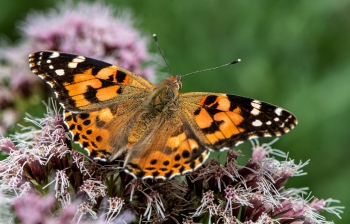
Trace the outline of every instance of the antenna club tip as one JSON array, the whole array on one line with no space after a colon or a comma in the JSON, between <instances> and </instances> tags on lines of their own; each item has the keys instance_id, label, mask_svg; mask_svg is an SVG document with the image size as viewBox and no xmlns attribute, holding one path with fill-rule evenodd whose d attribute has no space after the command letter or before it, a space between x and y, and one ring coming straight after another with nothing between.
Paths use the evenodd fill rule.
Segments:
<instances>
[{"instance_id":1,"label":"antenna club tip","mask_svg":"<svg viewBox=\"0 0 350 224\"><path fill-rule=\"evenodd\" d=\"M157 40L157 35L155 34L153 34L153 37L156 42Z\"/></svg>"},{"instance_id":2,"label":"antenna club tip","mask_svg":"<svg viewBox=\"0 0 350 224\"><path fill-rule=\"evenodd\" d=\"M241 59L236 59L236 60L230 63L231 64L235 64L241 62Z\"/></svg>"}]
</instances>

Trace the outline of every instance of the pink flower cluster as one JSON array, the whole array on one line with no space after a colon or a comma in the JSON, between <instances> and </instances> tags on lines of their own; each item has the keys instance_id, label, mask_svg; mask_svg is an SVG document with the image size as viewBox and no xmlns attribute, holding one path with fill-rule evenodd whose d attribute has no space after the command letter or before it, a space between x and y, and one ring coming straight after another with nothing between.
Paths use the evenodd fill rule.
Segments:
<instances>
[{"instance_id":1,"label":"pink flower cluster","mask_svg":"<svg viewBox=\"0 0 350 224\"><path fill-rule=\"evenodd\" d=\"M45 14L30 14L20 28L24 36L28 38L27 42L28 54L40 50L52 50L78 54L109 62L153 81L155 77L155 71L153 66L142 67L142 62L155 62L154 56L150 55L147 50L148 38L143 37L137 29L135 29L131 13L125 10L119 10L117 14L113 8L97 2L92 4L82 2L75 4L67 2L60 5L57 9Z\"/></svg>"}]
</instances>

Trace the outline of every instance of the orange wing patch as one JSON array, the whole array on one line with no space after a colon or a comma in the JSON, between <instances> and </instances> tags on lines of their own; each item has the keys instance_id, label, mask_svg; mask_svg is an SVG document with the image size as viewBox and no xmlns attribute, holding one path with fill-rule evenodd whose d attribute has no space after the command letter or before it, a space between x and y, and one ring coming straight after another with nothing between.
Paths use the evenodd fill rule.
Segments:
<instances>
[{"instance_id":1,"label":"orange wing patch","mask_svg":"<svg viewBox=\"0 0 350 224\"><path fill-rule=\"evenodd\" d=\"M207 109L203 107L196 110L194 113L195 122L205 135L205 136L212 145L214 145L222 140L231 138L231 137L240 133L244 132L245 129L239 126L244 119L240 112L240 108L236 108L232 111L217 111L209 113L210 109ZM224 103L217 104L219 108L224 108L222 107L228 108L231 106L226 103L227 99L223 99Z\"/></svg>"},{"instance_id":2,"label":"orange wing patch","mask_svg":"<svg viewBox=\"0 0 350 224\"><path fill-rule=\"evenodd\" d=\"M230 100L227 98L226 94L219 94L215 96L212 95L206 96L200 99L201 100L197 103L202 106L213 107L219 110L224 111L229 111L232 109Z\"/></svg>"},{"instance_id":3,"label":"orange wing patch","mask_svg":"<svg viewBox=\"0 0 350 224\"><path fill-rule=\"evenodd\" d=\"M100 101L105 101L110 100L116 97L117 97L117 95L121 93L121 86L109 86L111 87L107 87L97 90L96 94L96 98Z\"/></svg>"},{"instance_id":4,"label":"orange wing patch","mask_svg":"<svg viewBox=\"0 0 350 224\"><path fill-rule=\"evenodd\" d=\"M244 132L245 129L239 126L244 119L240 112L239 108L238 108L231 112L230 111L226 112L221 112L214 114L213 119L218 123L220 123L219 128L218 126L219 129L227 139L242 132Z\"/></svg>"},{"instance_id":5,"label":"orange wing patch","mask_svg":"<svg viewBox=\"0 0 350 224\"><path fill-rule=\"evenodd\" d=\"M110 140L111 134L109 130L105 128L106 124L113 119L113 114L109 108L105 108L100 111L98 111L87 113L73 113L69 111L65 111L65 122L68 128L73 136L73 140L77 142L84 148L88 151L91 156L104 160L107 160L110 156L112 152L112 146L109 144Z\"/></svg>"},{"instance_id":6,"label":"orange wing patch","mask_svg":"<svg viewBox=\"0 0 350 224\"><path fill-rule=\"evenodd\" d=\"M117 97L118 95L122 93L122 88L120 84L128 84L131 78L123 72L119 71L116 66L111 66L102 69L96 73L98 74L92 74L93 70L91 69L86 70L83 74L76 74L74 77L73 82L65 82L63 83L68 93L68 94L75 103L75 107L76 106L80 108L85 107L89 108L91 104L110 100Z\"/></svg>"}]
</instances>

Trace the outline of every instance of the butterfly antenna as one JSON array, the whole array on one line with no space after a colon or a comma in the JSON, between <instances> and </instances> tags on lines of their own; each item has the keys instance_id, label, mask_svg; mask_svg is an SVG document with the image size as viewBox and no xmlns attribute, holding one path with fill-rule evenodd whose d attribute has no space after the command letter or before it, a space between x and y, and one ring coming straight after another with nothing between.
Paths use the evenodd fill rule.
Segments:
<instances>
[{"instance_id":1,"label":"butterfly antenna","mask_svg":"<svg viewBox=\"0 0 350 224\"><path fill-rule=\"evenodd\" d=\"M242 59L236 59L235 61L222 65L217 67L206 69L193 72L185 74L180 76L182 79L182 77L197 73L204 72L217 69L220 68L230 65L235 64L242 61L240 60Z\"/></svg>"},{"instance_id":2,"label":"butterfly antenna","mask_svg":"<svg viewBox=\"0 0 350 224\"><path fill-rule=\"evenodd\" d=\"M169 74L171 74L170 71L170 67L163 54L160 48L158 43L158 39L156 34L153 34L153 37L158 49L158 50L166 64L168 69Z\"/></svg>"}]
</instances>

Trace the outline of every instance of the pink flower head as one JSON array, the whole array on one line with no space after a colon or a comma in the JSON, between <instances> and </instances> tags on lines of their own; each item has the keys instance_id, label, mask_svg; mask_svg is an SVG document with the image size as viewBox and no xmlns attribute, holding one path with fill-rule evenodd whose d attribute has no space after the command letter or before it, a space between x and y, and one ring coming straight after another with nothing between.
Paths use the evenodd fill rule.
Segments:
<instances>
[{"instance_id":1,"label":"pink flower head","mask_svg":"<svg viewBox=\"0 0 350 224\"><path fill-rule=\"evenodd\" d=\"M11 139L7 138L2 138L4 139L0 139L0 150L8 154L13 150L18 150L18 149L12 141Z\"/></svg>"},{"instance_id":2,"label":"pink flower head","mask_svg":"<svg viewBox=\"0 0 350 224\"><path fill-rule=\"evenodd\" d=\"M48 218L52 215L50 214L51 208L55 202L54 198L52 195L48 195L44 197L42 197L39 195L35 193L30 193L28 194L23 196L15 200L13 205L16 217L20 220L21 223L33 224L40 223L44 223L45 218Z\"/></svg>"}]
</instances>

